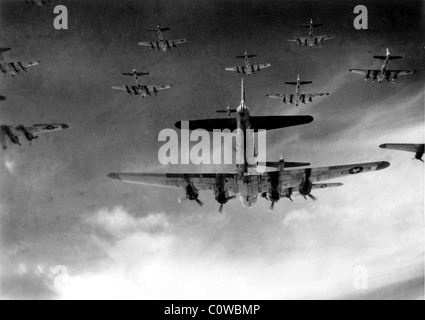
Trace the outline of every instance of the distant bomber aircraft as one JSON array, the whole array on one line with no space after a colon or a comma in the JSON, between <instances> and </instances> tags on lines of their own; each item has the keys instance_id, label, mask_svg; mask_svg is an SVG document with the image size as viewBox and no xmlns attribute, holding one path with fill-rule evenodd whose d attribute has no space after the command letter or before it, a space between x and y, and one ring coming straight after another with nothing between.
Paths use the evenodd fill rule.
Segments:
<instances>
[{"instance_id":1,"label":"distant bomber aircraft","mask_svg":"<svg viewBox=\"0 0 425 320\"><path fill-rule=\"evenodd\" d=\"M111 89L125 91L131 95L139 95L144 98L153 94L157 95L157 93L161 90L169 89L173 87L172 85L142 85L138 77L142 76L149 75L149 73L139 73L135 68L132 73L123 73L122 76L130 76L134 77L136 84L135 86L115 86Z\"/></svg>"},{"instance_id":2,"label":"distant bomber aircraft","mask_svg":"<svg viewBox=\"0 0 425 320\"><path fill-rule=\"evenodd\" d=\"M413 74L417 72L416 70L412 71L408 70L388 70L389 60L403 59L401 56L391 56L389 49L387 49L387 56L374 56L375 59L385 60L385 61L380 70L372 69L350 69L349 71L354 73L361 74L365 75L365 81L372 78L372 82L378 81L381 84L384 80L391 81L394 85L399 76L401 76Z\"/></svg>"},{"instance_id":3,"label":"distant bomber aircraft","mask_svg":"<svg viewBox=\"0 0 425 320\"><path fill-rule=\"evenodd\" d=\"M36 5L40 8L42 8L44 4L45 5L51 4L54 2L51 0L26 0L26 3L30 3L34 5Z\"/></svg>"},{"instance_id":4,"label":"distant bomber aircraft","mask_svg":"<svg viewBox=\"0 0 425 320\"><path fill-rule=\"evenodd\" d=\"M415 159L420 160L418 161L425 162L422 158L424 154L424 144L382 144L379 148L386 149L390 149L394 150L411 152L415 153Z\"/></svg>"},{"instance_id":5,"label":"distant bomber aircraft","mask_svg":"<svg viewBox=\"0 0 425 320\"><path fill-rule=\"evenodd\" d=\"M0 48L0 70L5 74L9 74L13 76L15 76L21 72L22 71L27 72L28 67L32 67L40 64L40 61L34 62L29 62L25 63L21 62L6 62L2 54L2 53L12 50L9 48Z\"/></svg>"},{"instance_id":6,"label":"distant bomber aircraft","mask_svg":"<svg viewBox=\"0 0 425 320\"><path fill-rule=\"evenodd\" d=\"M313 121L312 116L270 116L256 117L250 116L250 111L245 102L245 93L242 80L242 91L241 102L237 109L229 109L222 112L236 113L236 118L209 119L189 121L189 130L203 129L210 131L217 129L223 129L237 130L236 145L235 149L238 157L245 160L245 164L238 164L235 171L228 173L216 173L212 174L198 173L178 174L136 173L112 173L107 176L117 181L152 186L181 188L185 190L187 199L203 204L199 199L200 190L213 191L216 200L220 205L219 213L221 213L225 204L238 197L245 208L252 208L261 196L271 202L271 212L279 199L286 198L291 200L294 193L298 193L307 198L316 199L312 194L313 190L343 186L339 183L321 183L321 181L331 180L336 178L353 176L358 174L372 172L387 168L390 164L386 162L378 162L318 168L310 168L302 169L298 168L309 164L299 163L286 163L282 160L278 163L271 163L266 166L276 167L274 171L262 173L258 172L256 166L248 163L255 163L251 150L246 150L242 145L246 140L248 133L247 129L258 130L271 130L307 124ZM175 125L181 129L183 124L179 122Z\"/></svg>"},{"instance_id":7,"label":"distant bomber aircraft","mask_svg":"<svg viewBox=\"0 0 425 320\"><path fill-rule=\"evenodd\" d=\"M301 93L301 86L313 83L310 81L301 81L299 74L296 82L284 82L288 85L295 85L296 89L295 94L271 94L266 96L273 99L277 99L282 101L282 103L289 104L294 104L298 106L300 102L304 104L309 103L313 103L313 98L318 97L329 96L331 93L312 93L314 94L306 93Z\"/></svg>"},{"instance_id":8,"label":"distant bomber aircraft","mask_svg":"<svg viewBox=\"0 0 425 320\"><path fill-rule=\"evenodd\" d=\"M69 126L65 124L39 124L28 127L22 125L14 126L8 126L6 125L0 126L0 140L3 150L7 149L9 143L16 144L22 147L19 137L24 136L31 144L33 140L40 138L38 135L58 131L64 130L69 128Z\"/></svg>"},{"instance_id":9,"label":"distant bomber aircraft","mask_svg":"<svg viewBox=\"0 0 425 320\"><path fill-rule=\"evenodd\" d=\"M314 28L317 27L323 26L323 24L315 24L311 18L310 24L308 25L303 25L299 27L303 28L307 28L311 31L309 31L309 36L307 37L296 37L288 38L287 41L291 42L295 42L299 44L299 46L303 46L311 48L312 47L318 47L322 45L323 45L324 41L329 40L336 38L337 38L337 35L332 35L314 36Z\"/></svg>"},{"instance_id":10,"label":"distant bomber aircraft","mask_svg":"<svg viewBox=\"0 0 425 320\"><path fill-rule=\"evenodd\" d=\"M0 101L2 101L6 100L6 97L2 95L0 95Z\"/></svg>"},{"instance_id":11,"label":"distant bomber aircraft","mask_svg":"<svg viewBox=\"0 0 425 320\"><path fill-rule=\"evenodd\" d=\"M165 52L169 49L170 51L175 48L179 45L187 42L187 39L169 40L165 40L163 36L163 32L168 31L171 29L169 28L163 28L159 26L156 27L158 28L149 30L147 31L153 32L157 32L158 36L158 40L156 41L151 41L139 42L139 45L149 47L154 50L157 50Z\"/></svg>"},{"instance_id":12,"label":"distant bomber aircraft","mask_svg":"<svg viewBox=\"0 0 425 320\"><path fill-rule=\"evenodd\" d=\"M262 70L266 68L271 67L271 63L263 64L251 64L250 62L250 58L256 57L256 55L249 55L246 51L243 56L237 56L236 58L245 60L245 65L243 66L239 66L235 67L227 68L224 70L229 71L236 72L240 74L254 75L256 72L260 72Z\"/></svg>"}]
</instances>

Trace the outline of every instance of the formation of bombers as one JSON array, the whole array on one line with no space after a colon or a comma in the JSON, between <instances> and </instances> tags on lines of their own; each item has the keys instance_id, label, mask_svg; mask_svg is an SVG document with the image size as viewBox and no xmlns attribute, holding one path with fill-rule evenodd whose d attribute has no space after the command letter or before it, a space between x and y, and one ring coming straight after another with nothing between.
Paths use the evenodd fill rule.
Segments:
<instances>
[{"instance_id":1,"label":"formation of bombers","mask_svg":"<svg viewBox=\"0 0 425 320\"><path fill-rule=\"evenodd\" d=\"M214 174L206 173L188 173L184 174L166 173L112 173L107 176L116 181L161 187L174 187L184 189L187 199L195 202L202 206L203 202L199 199L200 191L213 191L216 201L220 204L219 212L221 213L228 202L238 197L245 208L252 208L261 197L270 202L270 211L274 210L275 206L282 198L292 200L297 195L315 200L314 191L329 188L342 187L342 182L327 182L330 180L383 170L390 166L389 162L379 161L322 167L311 167L309 162L288 162L283 157L278 161L261 163L257 161L258 153L255 149L255 143L247 143L255 140L251 130L257 133L261 130L275 130L310 124L315 120L310 115L278 116L253 116L247 104L243 75L252 76L263 70L271 67L272 63L254 64L250 61L257 55L246 53L236 58L244 60L244 65L224 69L242 75L240 102L235 108L228 108L216 112L228 114L223 118L185 120L189 125L189 130L203 129L212 132L216 130L225 130L236 131L236 144L234 151L239 159L243 159L243 163L238 163L232 172ZM42 134L60 131L70 128L67 124L55 123L28 125L0 125L0 143L5 151L10 143L22 146L20 138L24 137L30 144ZM136 68L131 72L124 72L122 76L133 77L135 85L112 86L112 89L122 91L134 96L148 97L157 95L160 91L173 88L172 84L147 84L141 81L141 77L149 76L149 72L139 72ZM412 74L417 71L388 69L389 61L402 58L391 54L387 49L387 55L374 57L385 61L381 69L350 69L351 72L363 74L367 80L382 82L386 80L394 82L399 76ZM299 74L295 82L285 82L285 84L295 86L295 93L267 94L268 98L279 100L283 103L295 105L313 103L314 98L329 96L331 93L305 93L300 90L303 85L311 84L311 81L302 81ZM163 33L171 29L158 26L148 31L157 33L157 40L139 42L139 45L165 53L188 41L187 39L165 40ZM29 68L39 65L40 61L21 62L6 59L3 55L10 48L2 48L0 52L0 68L3 74L15 76L27 72ZM287 40L309 48L322 46L326 40L335 39L336 35L314 36L314 29L321 26L311 20L309 25L300 26L309 29L308 37L287 38ZM415 159L423 161L424 144L382 144L381 148L406 151L415 153ZM40 7L51 2L50 1L25 0ZM183 121L177 121L176 127L183 131ZM5 102L6 96L0 95L0 101Z\"/></svg>"}]
</instances>

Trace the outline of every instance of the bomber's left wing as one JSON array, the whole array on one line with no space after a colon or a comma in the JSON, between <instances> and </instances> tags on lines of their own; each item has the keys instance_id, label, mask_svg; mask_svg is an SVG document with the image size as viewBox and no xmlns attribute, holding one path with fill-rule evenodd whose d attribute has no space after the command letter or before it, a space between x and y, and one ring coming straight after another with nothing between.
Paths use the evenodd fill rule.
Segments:
<instances>
[{"instance_id":1,"label":"bomber's left wing","mask_svg":"<svg viewBox=\"0 0 425 320\"><path fill-rule=\"evenodd\" d=\"M230 192L235 192L235 174L184 174L166 174L144 173L112 173L107 176L114 180L130 183L137 184L160 187L173 188L185 188L191 183L197 190L213 190L218 181L223 181Z\"/></svg>"},{"instance_id":2,"label":"bomber's left wing","mask_svg":"<svg viewBox=\"0 0 425 320\"><path fill-rule=\"evenodd\" d=\"M149 48L153 49L160 49L160 48L157 42L147 41L141 41L143 42L139 42L139 46L151 47Z\"/></svg>"},{"instance_id":3,"label":"bomber's left wing","mask_svg":"<svg viewBox=\"0 0 425 320\"><path fill-rule=\"evenodd\" d=\"M390 166L390 162L374 162L368 163L326 167L325 167L289 170L285 170L280 173L279 182L283 188L291 188L298 187L307 178L314 184L323 181L325 181L343 177L350 177L359 174L383 170Z\"/></svg>"},{"instance_id":4,"label":"bomber's left wing","mask_svg":"<svg viewBox=\"0 0 425 320\"><path fill-rule=\"evenodd\" d=\"M40 64L42 62L38 61L31 61L29 62L11 62L7 63L7 65L10 71L13 72L18 73L22 71L24 71L26 72L28 68L36 66Z\"/></svg>"},{"instance_id":5,"label":"bomber's left wing","mask_svg":"<svg viewBox=\"0 0 425 320\"><path fill-rule=\"evenodd\" d=\"M270 94L266 95L266 97L273 99L283 100L285 97L285 95L279 94Z\"/></svg>"},{"instance_id":6,"label":"bomber's left wing","mask_svg":"<svg viewBox=\"0 0 425 320\"><path fill-rule=\"evenodd\" d=\"M236 66L238 67L233 67L225 68L226 71L236 72L239 73L246 74L246 67L244 66Z\"/></svg>"},{"instance_id":7,"label":"bomber's left wing","mask_svg":"<svg viewBox=\"0 0 425 320\"><path fill-rule=\"evenodd\" d=\"M300 44L305 43L308 38L306 37L290 37L292 38L287 38L286 41L299 43Z\"/></svg>"},{"instance_id":8,"label":"bomber's left wing","mask_svg":"<svg viewBox=\"0 0 425 320\"><path fill-rule=\"evenodd\" d=\"M30 133L34 135L42 134L47 133L58 131L61 131L69 128L69 126L65 124L36 124L32 126L21 126L23 125L15 126L17 125L12 126L8 126L11 132L16 135L24 135L29 132Z\"/></svg>"},{"instance_id":9,"label":"bomber's left wing","mask_svg":"<svg viewBox=\"0 0 425 320\"><path fill-rule=\"evenodd\" d=\"M30 142L38 138L39 135L42 134L54 132L64 130L69 128L69 126L65 124L35 124L37 125L29 126L18 125L8 126L1 126L0 129L1 142L3 149L7 149L7 139L14 144L21 145L19 137L23 136Z\"/></svg>"}]
</instances>

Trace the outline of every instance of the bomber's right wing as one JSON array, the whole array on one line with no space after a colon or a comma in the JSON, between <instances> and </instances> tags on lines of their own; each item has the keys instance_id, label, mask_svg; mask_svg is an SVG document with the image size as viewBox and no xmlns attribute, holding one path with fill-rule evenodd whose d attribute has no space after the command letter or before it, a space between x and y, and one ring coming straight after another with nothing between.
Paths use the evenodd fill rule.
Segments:
<instances>
[{"instance_id":1,"label":"bomber's right wing","mask_svg":"<svg viewBox=\"0 0 425 320\"><path fill-rule=\"evenodd\" d=\"M390 149L394 150L411 152L415 153L420 152L424 152L424 144L382 144L380 147L380 148L385 149Z\"/></svg>"},{"instance_id":2,"label":"bomber's right wing","mask_svg":"<svg viewBox=\"0 0 425 320\"><path fill-rule=\"evenodd\" d=\"M271 130L307 124L312 122L314 118L310 116L263 116L259 117L250 117L251 129L257 132L260 130ZM237 123L235 118L219 118L221 119L216 119L198 120L188 121L189 125L189 130L193 130L202 129L212 132L215 130L223 130L228 129L231 131L237 130ZM176 123L176 128L182 129L182 121Z\"/></svg>"},{"instance_id":3,"label":"bomber's right wing","mask_svg":"<svg viewBox=\"0 0 425 320\"><path fill-rule=\"evenodd\" d=\"M402 76L415 74L418 71L414 70L387 70L386 72L389 77L393 76L394 77Z\"/></svg>"},{"instance_id":4,"label":"bomber's right wing","mask_svg":"<svg viewBox=\"0 0 425 320\"><path fill-rule=\"evenodd\" d=\"M170 89L174 86L172 85L148 85L146 86L149 90L150 91L154 92L162 90Z\"/></svg>"},{"instance_id":5,"label":"bomber's right wing","mask_svg":"<svg viewBox=\"0 0 425 320\"><path fill-rule=\"evenodd\" d=\"M279 180L283 188L293 188L301 185L308 175L311 183L316 183L343 177L347 177L368 172L379 171L389 167L391 163L385 162L375 162L371 163L367 163L347 165L316 168L285 170L280 173Z\"/></svg>"},{"instance_id":6,"label":"bomber's right wing","mask_svg":"<svg viewBox=\"0 0 425 320\"><path fill-rule=\"evenodd\" d=\"M187 42L189 40L185 39L178 39L176 40L169 40L169 42L170 42L174 45L179 45Z\"/></svg>"},{"instance_id":7,"label":"bomber's right wing","mask_svg":"<svg viewBox=\"0 0 425 320\"><path fill-rule=\"evenodd\" d=\"M321 36L317 36L315 37L317 42L321 42L337 38L339 36L335 35L325 35Z\"/></svg>"}]
</instances>

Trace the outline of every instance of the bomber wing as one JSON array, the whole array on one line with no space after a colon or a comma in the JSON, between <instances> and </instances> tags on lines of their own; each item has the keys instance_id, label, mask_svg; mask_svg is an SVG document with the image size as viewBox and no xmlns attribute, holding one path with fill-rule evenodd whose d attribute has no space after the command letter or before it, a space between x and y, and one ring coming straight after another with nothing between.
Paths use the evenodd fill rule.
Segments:
<instances>
[{"instance_id":1,"label":"bomber wing","mask_svg":"<svg viewBox=\"0 0 425 320\"><path fill-rule=\"evenodd\" d=\"M258 117L250 117L251 129L256 131L263 130L271 130L307 124L312 122L314 118L310 116L262 116ZM195 120L189 121L189 130L193 130L202 129L212 132L215 130L223 130L228 129L231 131L237 130L237 123L235 118L231 118L225 119L221 118L219 119ZM180 129L182 128L182 122L180 121L176 123L176 127Z\"/></svg>"},{"instance_id":2,"label":"bomber wing","mask_svg":"<svg viewBox=\"0 0 425 320\"><path fill-rule=\"evenodd\" d=\"M179 174L166 174L144 173L112 173L107 176L114 180L130 183L137 184L160 187L175 188L186 188L189 184L193 184L197 190L213 190L218 180L224 178L225 185L231 192L235 192L235 174Z\"/></svg>"},{"instance_id":3,"label":"bomber wing","mask_svg":"<svg viewBox=\"0 0 425 320\"><path fill-rule=\"evenodd\" d=\"M411 152L415 153L420 152L424 152L424 144L382 144L380 147L380 148L385 149L390 149L394 150Z\"/></svg>"},{"instance_id":4,"label":"bomber wing","mask_svg":"<svg viewBox=\"0 0 425 320\"><path fill-rule=\"evenodd\" d=\"M310 181L314 184L323 181L325 181L343 177L350 177L359 174L383 170L390 166L390 162L373 162L371 163L366 163L336 166L289 170L285 170L280 173L279 180L282 188L293 188L297 187L309 176Z\"/></svg>"}]
</instances>

